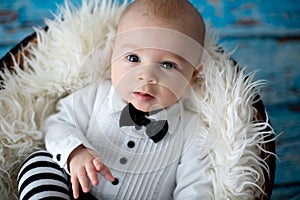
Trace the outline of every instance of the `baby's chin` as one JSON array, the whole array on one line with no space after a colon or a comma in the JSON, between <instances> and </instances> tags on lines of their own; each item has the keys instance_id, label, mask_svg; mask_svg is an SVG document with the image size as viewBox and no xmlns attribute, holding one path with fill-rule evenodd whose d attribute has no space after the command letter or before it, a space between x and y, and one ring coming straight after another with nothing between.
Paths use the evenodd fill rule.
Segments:
<instances>
[{"instance_id":1,"label":"baby's chin","mask_svg":"<svg viewBox=\"0 0 300 200\"><path fill-rule=\"evenodd\" d=\"M157 104L143 103L138 102L140 103L138 103L134 101L129 101L129 103L130 103L137 109L144 112L152 112L150 113L154 114L158 112L160 112L160 111L165 109L166 108L161 105Z\"/></svg>"},{"instance_id":2,"label":"baby's chin","mask_svg":"<svg viewBox=\"0 0 300 200\"><path fill-rule=\"evenodd\" d=\"M151 111L151 107L153 106L147 105L144 104L143 106L141 103L137 103L133 101L128 102L130 103L137 109L144 112L150 112Z\"/></svg>"}]
</instances>

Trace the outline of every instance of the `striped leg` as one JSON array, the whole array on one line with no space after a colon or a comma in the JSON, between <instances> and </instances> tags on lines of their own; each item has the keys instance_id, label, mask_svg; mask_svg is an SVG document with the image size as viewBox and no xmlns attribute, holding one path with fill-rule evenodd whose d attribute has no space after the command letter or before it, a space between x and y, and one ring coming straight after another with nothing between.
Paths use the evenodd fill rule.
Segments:
<instances>
[{"instance_id":1,"label":"striped leg","mask_svg":"<svg viewBox=\"0 0 300 200\"><path fill-rule=\"evenodd\" d=\"M24 163L21 167L18 177L18 188L20 200L38 200L55 199L70 199L69 192L69 185L68 176L63 169L60 168L52 159L52 155L45 150L41 150L32 154L26 159Z\"/></svg>"}]
</instances>

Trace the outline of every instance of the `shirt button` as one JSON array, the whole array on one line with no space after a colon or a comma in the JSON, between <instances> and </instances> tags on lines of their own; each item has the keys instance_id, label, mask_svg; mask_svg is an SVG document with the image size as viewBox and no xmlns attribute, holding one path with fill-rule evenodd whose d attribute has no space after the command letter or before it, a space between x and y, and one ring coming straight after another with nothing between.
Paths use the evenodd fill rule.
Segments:
<instances>
[{"instance_id":1,"label":"shirt button","mask_svg":"<svg viewBox=\"0 0 300 200\"><path fill-rule=\"evenodd\" d=\"M119 181L116 177L112 183L114 185L118 185Z\"/></svg>"},{"instance_id":2,"label":"shirt button","mask_svg":"<svg viewBox=\"0 0 300 200\"><path fill-rule=\"evenodd\" d=\"M129 148L133 148L135 146L135 142L131 141L130 140L127 144L127 145Z\"/></svg>"},{"instance_id":3,"label":"shirt button","mask_svg":"<svg viewBox=\"0 0 300 200\"><path fill-rule=\"evenodd\" d=\"M61 154L57 154L56 157L57 161L60 161L61 159Z\"/></svg>"},{"instance_id":4,"label":"shirt button","mask_svg":"<svg viewBox=\"0 0 300 200\"><path fill-rule=\"evenodd\" d=\"M122 164L126 164L127 163L127 159L125 157L121 157L123 158L120 158L120 163Z\"/></svg>"}]
</instances>

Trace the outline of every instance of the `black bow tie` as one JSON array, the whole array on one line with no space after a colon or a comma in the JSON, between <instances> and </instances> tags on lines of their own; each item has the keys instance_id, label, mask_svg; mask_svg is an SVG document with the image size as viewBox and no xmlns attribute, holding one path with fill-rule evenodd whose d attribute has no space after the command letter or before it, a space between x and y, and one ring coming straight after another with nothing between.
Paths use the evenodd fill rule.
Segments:
<instances>
[{"instance_id":1,"label":"black bow tie","mask_svg":"<svg viewBox=\"0 0 300 200\"><path fill-rule=\"evenodd\" d=\"M137 130L144 126L146 127L146 133L150 139L151 139L156 143L160 141L166 134L168 131L168 124L167 120L163 120L153 121L147 118L146 116L149 116L149 112L145 112L138 110L130 103L122 110L120 117L119 124L120 127L125 126L134 126Z\"/></svg>"}]
</instances>

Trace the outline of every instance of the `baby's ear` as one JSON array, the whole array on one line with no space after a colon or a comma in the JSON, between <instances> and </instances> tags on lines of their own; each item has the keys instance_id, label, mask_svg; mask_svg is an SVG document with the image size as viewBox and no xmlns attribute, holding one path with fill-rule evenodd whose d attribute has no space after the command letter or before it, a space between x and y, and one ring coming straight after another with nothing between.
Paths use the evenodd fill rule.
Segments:
<instances>
[{"instance_id":1,"label":"baby's ear","mask_svg":"<svg viewBox=\"0 0 300 200\"><path fill-rule=\"evenodd\" d=\"M196 68L193 72L192 76L192 80L195 80L199 72Z\"/></svg>"},{"instance_id":2,"label":"baby's ear","mask_svg":"<svg viewBox=\"0 0 300 200\"><path fill-rule=\"evenodd\" d=\"M197 76L199 72L196 68L193 72L190 82L190 84L194 83L197 78Z\"/></svg>"},{"instance_id":3,"label":"baby's ear","mask_svg":"<svg viewBox=\"0 0 300 200\"><path fill-rule=\"evenodd\" d=\"M113 56L114 52L114 49L115 41L113 38L110 42L110 49L111 55L110 59L112 60L114 55Z\"/></svg>"},{"instance_id":4,"label":"baby's ear","mask_svg":"<svg viewBox=\"0 0 300 200\"><path fill-rule=\"evenodd\" d=\"M198 73L202 70L203 66L202 64L198 64L200 65L196 67L196 69L198 72Z\"/></svg>"},{"instance_id":5,"label":"baby's ear","mask_svg":"<svg viewBox=\"0 0 300 200\"><path fill-rule=\"evenodd\" d=\"M196 67L193 72L191 80L191 83L194 83L196 80L199 73L202 69L202 65L201 65L197 67Z\"/></svg>"},{"instance_id":6,"label":"baby's ear","mask_svg":"<svg viewBox=\"0 0 300 200\"><path fill-rule=\"evenodd\" d=\"M196 78L199 73L202 69L202 64L198 65L200 66L195 67L194 71L193 72L192 78Z\"/></svg>"},{"instance_id":7,"label":"baby's ear","mask_svg":"<svg viewBox=\"0 0 300 200\"><path fill-rule=\"evenodd\" d=\"M110 45L111 50L115 49L114 48L115 40L113 40L115 39L111 40Z\"/></svg>"}]
</instances>

